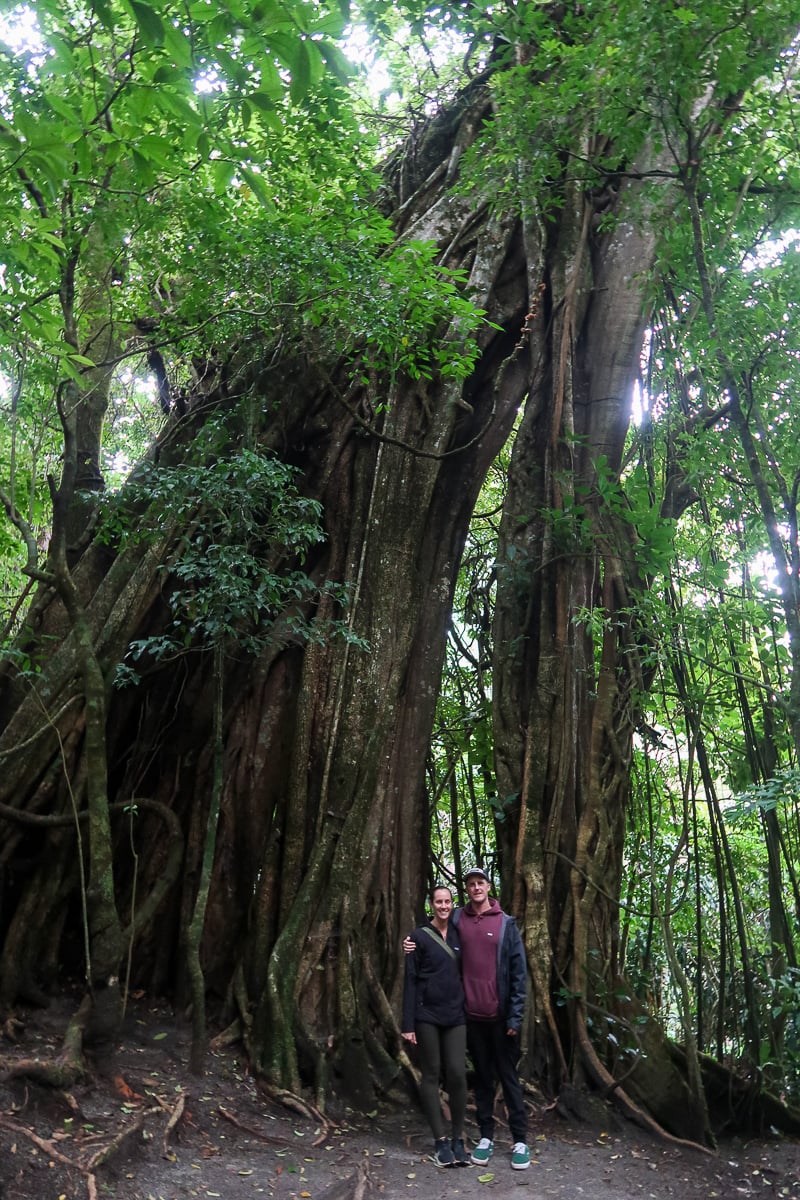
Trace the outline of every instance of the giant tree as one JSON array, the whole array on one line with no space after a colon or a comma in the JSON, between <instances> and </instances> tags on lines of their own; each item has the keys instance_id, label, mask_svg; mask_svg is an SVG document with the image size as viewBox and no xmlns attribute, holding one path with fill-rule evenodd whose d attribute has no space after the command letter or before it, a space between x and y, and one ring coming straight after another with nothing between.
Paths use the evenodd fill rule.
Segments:
<instances>
[{"instance_id":1,"label":"giant tree","mask_svg":"<svg viewBox=\"0 0 800 1200\"><path fill-rule=\"evenodd\" d=\"M514 452L503 532L495 678L498 795L511 797L501 830L505 886L525 925L536 1002L529 1029L531 1065L553 1090L585 1069L606 1086L613 1081L587 1038L587 1011L615 981L616 912L636 675L632 596L644 575L616 486L659 233L675 212L693 130L710 139L731 115L733 90L771 67L792 18L776 4L759 16L723 3L703 15L630 3L615 8L526 6L484 14L447 9L446 22L463 19L473 73L440 109L419 121L383 167L380 185L355 180L352 136L329 156L327 188L296 168L304 135L323 130L343 98L309 88L310 64L321 63L312 28L290 54L281 27L266 31L273 50L211 48L210 88L229 71L242 128L225 163L203 142L211 176L235 209L195 239L185 225L186 277L160 281L156 330L180 311L182 287L197 307L197 271L230 262L225 318L191 348L196 379L152 450L158 466L180 489L183 463L250 450L296 468L296 486L320 505L326 539L306 557L316 599L300 594L286 612L283 632L246 657L226 633L220 817L201 950L208 989L239 1020L258 1070L283 1087L312 1082L320 1096L341 1087L371 1108L374 1084L394 1078L400 938L419 896L428 839L424 770L453 591L467 526L482 480L526 402ZM79 589L102 701L110 798L136 808L133 855L114 840L114 903L125 912L139 895L158 898L131 926L133 974L141 984L180 995L187 984L180 954L196 898L213 785L215 673L201 644L190 639L178 660L161 653L171 625L182 548L204 524L203 495L189 515L135 489L68 566ZM30 865L7 885L3 964L6 995L80 960L73 922L79 881L68 833L28 821L43 809L85 804L89 712L75 657L77 621L66 630L57 599L44 592L0 679L4 816L17 831L8 851ZM259 84L281 47L308 105L283 167L265 144L263 165L241 165L241 143L256 112L275 120L275 98ZM159 48L166 83L185 30L137 3L142 37ZM131 686L112 691L113 672L131 644L140 655ZM264 537L263 561L295 571L296 554ZM154 170L142 184L146 215L163 196L165 180ZM552 987L568 997L569 1027L555 1018ZM601 606L597 658L587 619ZM44 659L40 639L56 634L58 651ZM177 826L176 842L162 838L164 812ZM595 978L588 968L599 954L611 970ZM264 202L260 218L244 223L253 198ZM73 345L69 381L85 366ZM155 530L151 537L128 538L130 526Z\"/></svg>"}]
</instances>

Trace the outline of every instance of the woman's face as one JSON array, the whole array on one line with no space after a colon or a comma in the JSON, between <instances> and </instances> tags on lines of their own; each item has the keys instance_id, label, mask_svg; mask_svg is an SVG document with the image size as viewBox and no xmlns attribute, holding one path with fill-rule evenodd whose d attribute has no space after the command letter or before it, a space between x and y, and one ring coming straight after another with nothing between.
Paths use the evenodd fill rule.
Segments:
<instances>
[{"instance_id":1,"label":"woman's face","mask_svg":"<svg viewBox=\"0 0 800 1200\"><path fill-rule=\"evenodd\" d=\"M447 888L437 888L432 895L432 903L435 915L441 920L445 921L449 918L453 905L451 893Z\"/></svg>"}]
</instances>

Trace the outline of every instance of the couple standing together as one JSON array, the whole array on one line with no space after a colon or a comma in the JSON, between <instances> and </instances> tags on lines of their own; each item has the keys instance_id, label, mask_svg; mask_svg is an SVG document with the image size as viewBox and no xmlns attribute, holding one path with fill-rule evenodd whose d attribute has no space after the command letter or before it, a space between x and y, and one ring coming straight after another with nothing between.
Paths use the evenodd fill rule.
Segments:
<instances>
[{"instance_id":1,"label":"couple standing together","mask_svg":"<svg viewBox=\"0 0 800 1200\"><path fill-rule=\"evenodd\" d=\"M495 1090L498 1079L502 1086L513 1144L511 1166L520 1171L530 1166L527 1138L527 1118L517 1069L520 1036L526 993L526 965L522 941L516 924L489 895L490 880L482 869L474 866L463 877L470 900L464 908L453 908L452 895L447 886L436 886L431 893L432 921L417 928L403 944L407 955L403 1001L402 1037L419 1047L422 1072L420 1092L422 1106L435 1138L433 1162L438 1166L485 1165L493 1154ZM464 1126L467 1094L465 1052L468 1047L475 1073L474 1091L480 1140L469 1156L464 1147ZM447 1137L439 1099L439 1080L443 1067L451 1114L451 1137Z\"/></svg>"}]
</instances>

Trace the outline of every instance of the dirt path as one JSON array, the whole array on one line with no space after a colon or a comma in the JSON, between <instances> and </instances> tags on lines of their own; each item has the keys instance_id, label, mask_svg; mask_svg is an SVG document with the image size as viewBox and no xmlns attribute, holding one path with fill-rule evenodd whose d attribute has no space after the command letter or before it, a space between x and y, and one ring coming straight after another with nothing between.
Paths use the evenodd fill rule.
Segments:
<instances>
[{"instance_id":1,"label":"dirt path","mask_svg":"<svg viewBox=\"0 0 800 1200\"><path fill-rule=\"evenodd\" d=\"M371 1200L375 1197L468 1200L509 1195L524 1200L738 1200L739 1196L800 1200L800 1142L776 1137L768 1141L727 1143L713 1156L656 1142L608 1113L608 1129L568 1125L551 1112L531 1112L532 1165L528 1171L512 1171L507 1131L498 1132L495 1154L487 1168L436 1169L429 1158L430 1142L418 1110L378 1112L373 1120L349 1114L329 1125L264 1100L232 1051L211 1055L208 1074L200 1081L187 1073L187 1032L165 1009L140 1001L131 1016L125 1042L115 1058L113 1072L63 1094L21 1081L0 1080L0 1200L182 1200L192 1198L303 1200ZM5 1043L1 1055L6 1066L16 1058L55 1053L65 1017L54 1010L26 1013L17 1044Z\"/></svg>"}]
</instances>

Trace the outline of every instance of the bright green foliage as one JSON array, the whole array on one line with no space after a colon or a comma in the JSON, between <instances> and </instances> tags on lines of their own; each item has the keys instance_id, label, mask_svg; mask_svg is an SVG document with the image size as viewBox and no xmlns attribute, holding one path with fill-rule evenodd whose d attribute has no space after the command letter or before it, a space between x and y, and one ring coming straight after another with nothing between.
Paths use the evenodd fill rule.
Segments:
<instances>
[{"instance_id":1,"label":"bright green foliage","mask_svg":"<svg viewBox=\"0 0 800 1200\"><path fill-rule=\"evenodd\" d=\"M588 189L617 188L627 172L639 170L638 156L646 141L653 150L666 145L674 157L674 170L659 169L652 176L651 202L667 196L666 186L716 136L735 96L758 81L772 77L766 89L772 89L781 78L782 66L775 63L772 38L775 28L790 24L797 14L791 0L745 9L735 0L715 0L692 6L645 4L632 0L613 5L594 0L568 7L534 3L514 5L502 14L491 9L474 39L492 38L494 59L510 67L497 75L493 85L501 119L488 126L469 154L476 179L491 155L500 203L525 204L554 217L563 203L565 177ZM702 122L693 130L694 110L704 103Z\"/></svg>"},{"instance_id":2,"label":"bright green foliage","mask_svg":"<svg viewBox=\"0 0 800 1200\"><path fill-rule=\"evenodd\" d=\"M74 380L94 438L100 437L105 408L111 406L112 460L121 455L117 474L123 473L154 433L153 411L136 412L147 402L129 367L141 370L143 353L157 340L168 359L175 328L211 323L210 298L222 305L222 279L215 297L191 271L191 251L219 226L227 189L237 197L239 210L273 205L273 162L293 163L300 118L291 105L304 106L304 122L318 133L337 111L336 93L346 65L335 43L347 15L337 4L194 4L182 12L137 1L129 4L22 4L6 12L0 23L0 221L7 234L0 252L0 401L10 417L0 436L0 483L9 517L28 526L32 539L44 543L50 502L43 479L61 452L61 432L54 408L56 392L66 379ZM139 327L142 319L158 336L145 339Z\"/></svg>"},{"instance_id":3,"label":"bright green foliage","mask_svg":"<svg viewBox=\"0 0 800 1200\"><path fill-rule=\"evenodd\" d=\"M264 203L272 202L267 159L270 135L283 127L278 112L288 89L297 103L320 84L327 58L343 73L342 56L327 39L342 32L343 16L310 4L196 4L180 17L139 2L125 6L41 3L30 7L37 17L41 46L2 52L3 219L7 229L23 228L4 249L4 307L15 314L27 332L58 334L39 299L49 276L57 283L64 258L80 249L92 226L100 219L118 271L112 282L119 284L125 269L123 240L151 224L146 206L153 202L152 190L205 172L221 193L237 171ZM5 19L11 31L24 9L20 8Z\"/></svg>"},{"instance_id":4,"label":"bright green foliage","mask_svg":"<svg viewBox=\"0 0 800 1200\"><path fill-rule=\"evenodd\" d=\"M422 242L392 250L392 229L372 206L374 143L353 116L342 81L347 67L336 43L347 18L344 6L297 2L252 4L193 5L179 16L165 4L36 4L15 8L0 25L0 221L13 235L0 250L0 404L10 412L13 385L13 425L0 433L0 488L44 544L50 504L45 479L62 450L54 399L65 378L74 380L98 454L98 471L116 486L150 443L161 421L150 357L155 349L164 361L171 398L213 383L215 368L233 346L270 345L277 356L301 347L324 365L347 358L356 377L376 370L418 378L439 370L461 377L475 358L474 332L482 319L464 294L464 280L437 267L432 248ZM433 343L429 332L457 316L462 333L459 343ZM16 535L3 530L3 546L12 547Z\"/></svg>"},{"instance_id":5,"label":"bright green foliage","mask_svg":"<svg viewBox=\"0 0 800 1200\"><path fill-rule=\"evenodd\" d=\"M220 422L210 422L195 443L192 461L175 470L147 464L138 471L135 479L108 505L100 535L120 548L131 542L153 541L161 536L167 521L182 533L164 568L164 593L172 614L163 634L132 643L127 659L135 664L174 656L189 648L222 644L232 653L255 653L267 643L280 644L292 638L319 638L339 631L318 626L307 615L321 592L301 568L307 554L323 537L319 505L296 491L295 470L275 457L246 448L221 455L214 447L226 447L231 439ZM126 662L116 674L119 685L135 682L136 674ZM137 510L146 514L143 520L131 516Z\"/></svg>"},{"instance_id":6,"label":"bright green foliage","mask_svg":"<svg viewBox=\"0 0 800 1200\"><path fill-rule=\"evenodd\" d=\"M779 63L770 80L741 97L739 110L720 138L686 126L683 145L696 145L696 159L682 166L688 219L672 221L662 243L665 290L654 327L644 419L636 438L656 514L676 517L672 562L659 564L646 606L649 652L644 661L653 675L634 790L626 924L629 972L669 1021L676 1015L663 952L662 929L669 924L693 990L699 1047L719 1055L740 1055L775 1077L797 1086L798 1048L785 1005L774 1000L779 979L790 979L797 962L798 734L798 652L793 589L798 567L797 495L800 461L790 402L797 390L798 198L787 148L796 145L794 90L787 63ZM666 870L674 882L664 901Z\"/></svg>"}]
</instances>

